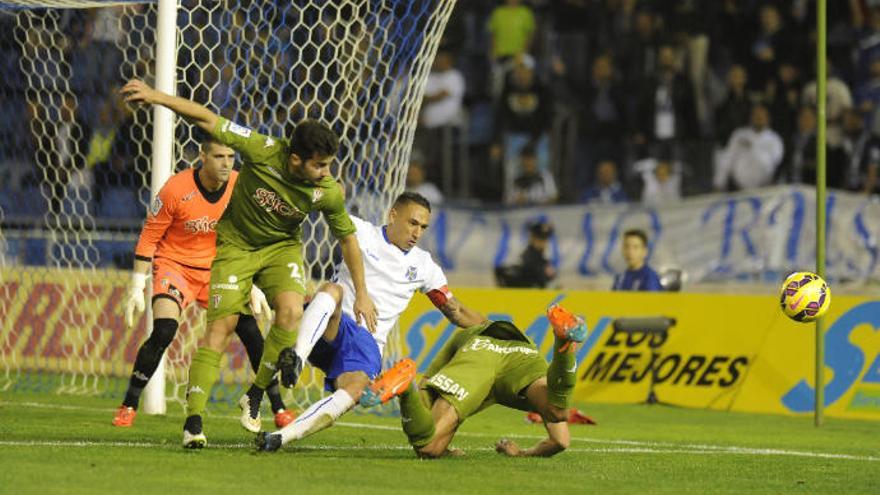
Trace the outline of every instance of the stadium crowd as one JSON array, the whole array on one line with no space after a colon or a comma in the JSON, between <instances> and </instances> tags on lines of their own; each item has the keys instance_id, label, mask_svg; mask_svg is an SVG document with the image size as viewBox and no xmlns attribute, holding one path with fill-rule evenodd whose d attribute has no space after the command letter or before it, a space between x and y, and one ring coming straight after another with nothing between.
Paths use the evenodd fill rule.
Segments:
<instances>
[{"instance_id":1,"label":"stadium crowd","mask_svg":"<svg viewBox=\"0 0 880 495\"><path fill-rule=\"evenodd\" d=\"M431 190L432 197L454 203L527 205L564 203L671 202L688 195L755 188L776 183L815 183L815 2L810 0L555 0L472 0L456 5L428 79L414 147L414 176L408 186ZM131 110L115 96L122 79L138 71L136 65L122 71L119 37L142 31L145 44L153 42L147 30L119 24L122 7L63 11L57 21L62 39L41 39L39 32L17 29L12 15L0 15L0 29L13 34L0 39L0 182L5 215L36 213L41 208L10 193L54 181L47 207L63 211L65 198L89 192L89 210L99 218L141 219L150 132L133 125ZM880 159L880 67L880 2L873 0L839 0L828 4L828 186L871 194L880 191L877 175ZM47 80L69 77L70 90L76 97L52 104L29 92L23 69ZM192 97L218 105L228 96L229 73L206 73ZM50 48L63 51L68 64L25 67L45 59ZM34 127L53 126L54 144L36 143ZM184 60L187 71L200 64ZM56 157L37 149L52 149ZM462 176L474 178L465 185Z\"/></svg>"}]
</instances>

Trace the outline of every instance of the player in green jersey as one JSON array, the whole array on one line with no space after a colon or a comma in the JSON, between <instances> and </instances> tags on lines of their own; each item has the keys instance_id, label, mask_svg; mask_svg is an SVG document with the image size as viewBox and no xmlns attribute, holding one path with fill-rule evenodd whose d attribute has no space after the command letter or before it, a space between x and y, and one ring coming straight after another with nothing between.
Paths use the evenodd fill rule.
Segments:
<instances>
[{"instance_id":1,"label":"player in green jersey","mask_svg":"<svg viewBox=\"0 0 880 495\"><path fill-rule=\"evenodd\" d=\"M457 429L466 418L494 404L526 411L538 411L543 418L548 437L530 449L522 449L513 441L502 439L496 445L497 452L511 456L552 456L566 449L570 441L567 419L571 396L575 381L577 343L585 341L586 329L581 320L559 305L548 308L548 319L553 327L555 338L552 359L548 366L532 341L519 329L509 322L489 322L456 333L432 361L418 388L412 385L400 396L402 427L418 456L429 458L462 453L448 448ZM381 377L371 390L381 395L383 385ZM362 396L362 402L371 400Z\"/></svg>"},{"instance_id":2,"label":"player in green jersey","mask_svg":"<svg viewBox=\"0 0 880 495\"><path fill-rule=\"evenodd\" d=\"M165 106L240 154L242 167L230 202L217 226L217 253L211 268L207 332L192 361L187 392L187 418L184 427L184 447L203 448L207 440L202 430L202 415L213 385L218 377L221 356L228 344L240 314L249 314L248 304L251 285L255 282L265 293L275 312L275 320L266 338L262 359L253 386L239 403L243 409L258 411L263 392L274 376L279 351L294 344L302 312L307 279L302 260L302 223L311 211L320 210L340 245L344 261L351 272L355 287L354 311L358 320L375 332L376 310L366 290L362 255L355 236L355 228L345 209L343 190L330 173L330 165L338 150L338 137L330 128L318 122L307 120L299 123L288 139L263 135L221 117L199 103L163 93L138 80L131 80L121 89L126 101ZM259 415L255 415L249 430L260 431Z\"/></svg>"}]
</instances>

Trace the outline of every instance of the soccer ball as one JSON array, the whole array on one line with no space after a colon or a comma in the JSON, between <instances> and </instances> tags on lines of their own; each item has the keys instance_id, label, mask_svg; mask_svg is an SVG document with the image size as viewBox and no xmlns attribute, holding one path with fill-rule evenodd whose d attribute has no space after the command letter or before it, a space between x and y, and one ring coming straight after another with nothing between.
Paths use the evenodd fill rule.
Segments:
<instances>
[{"instance_id":1,"label":"soccer ball","mask_svg":"<svg viewBox=\"0 0 880 495\"><path fill-rule=\"evenodd\" d=\"M823 316L830 306L831 298L831 293L825 281L815 273L809 272L795 272L788 276L783 283L781 289L780 306L785 315L798 322L811 322Z\"/></svg>"}]
</instances>

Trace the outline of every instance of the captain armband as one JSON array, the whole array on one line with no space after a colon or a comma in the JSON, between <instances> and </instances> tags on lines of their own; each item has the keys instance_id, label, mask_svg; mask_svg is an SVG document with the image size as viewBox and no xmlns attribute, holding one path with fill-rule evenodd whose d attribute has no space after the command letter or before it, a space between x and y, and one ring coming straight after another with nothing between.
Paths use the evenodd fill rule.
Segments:
<instances>
[{"instance_id":1,"label":"captain armband","mask_svg":"<svg viewBox=\"0 0 880 495\"><path fill-rule=\"evenodd\" d=\"M445 285L439 288L431 290L426 293L427 297L431 300L432 304L439 309L443 308L449 300L453 298L453 295L447 286Z\"/></svg>"}]
</instances>

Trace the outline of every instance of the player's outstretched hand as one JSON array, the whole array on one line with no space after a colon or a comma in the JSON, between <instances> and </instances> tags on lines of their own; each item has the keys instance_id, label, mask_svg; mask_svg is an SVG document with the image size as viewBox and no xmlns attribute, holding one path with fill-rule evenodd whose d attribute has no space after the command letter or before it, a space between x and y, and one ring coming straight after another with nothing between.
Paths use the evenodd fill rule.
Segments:
<instances>
[{"instance_id":1,"label":"player's outstretched hand","mask_svg":"<svg viewBox=\"0 0 880 495\"><path fill-rule=\"evenodd\" d=\"M124 96L124 101L129 103L133 102L136 103L151 104L155 102L158 92L141 80L136 79L132 79L123 86L120 91Z\"/></svg>"},{"instance_id":2,"label":"player's outstretched hand","mask_svg":"<svg viewBox=\"0 0 880 495\"><path fill-rule=\"evenodd\" d=\"M518 445L513 441L505 438L501 438L496 444L495 448L497 453L503 454L507 456L514 457L520 456L522 451Z\"/></svg>"},{"instance_id":3,"label":"player's outstretched hand","mask_svg":"<svg viewBox=\"0 0 880 495\"><path fill-rule=\"evenodd\" d=\"M146 274L133 272L130 285L126 294L125 305L125 322L128 328L133 328L136 316L141 314L145 309L145 299L144 290L146 278Z\"/></svg>"},{"instance_id":4,"label":"player's outstretched hand","mask_svg":"<svg viewBox=\"0 0 880 495\"><path fill-rule=\"evenodd\" d=\"M369 296L358 294L355 299L354 306L354 310L358 323L363 322L371 333L375 333L377 322L377 311L372 300Z\"/></svg>"},{"instance_id":5,"label":"player's outstretched hand","mask_svg":"<svg viewBox=\"0 0 880 495\"><path fill-rule=\"evenodd\" d=\"M272 310L265 295L256 285L252 285L250 296L250 308L255 318L259 319L264 318L272 320Z\"/></svg>"}]
</instances>

